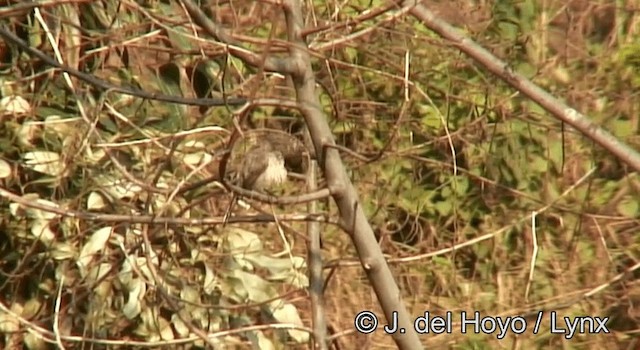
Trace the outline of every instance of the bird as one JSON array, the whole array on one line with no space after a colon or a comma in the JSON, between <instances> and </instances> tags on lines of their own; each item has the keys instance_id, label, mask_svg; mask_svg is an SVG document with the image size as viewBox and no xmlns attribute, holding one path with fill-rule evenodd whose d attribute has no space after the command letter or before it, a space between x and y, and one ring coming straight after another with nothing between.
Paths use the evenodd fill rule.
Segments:
<instances>
[{"instance_id":1,"label":"bird","mask_svg":"<svg viewBox=\"0 0 640 350\"><path fill-rule=\"evenodd\" d=\"M265 139L264 141L254 145L245 153L242 163L241 178L241 186L246 189L261 192L269 188L283 183L287 177L287 170L285 166L284 156L281 151L274 149L273 145Z\"/></svg>"},{"instance_id":2,"label":"bird","mask_svg":"<svg viewBox=\"0 0 640 350\"><path fill-rule=\"evenodd\" d=\"M256 138L250 143L254 144L248 148L248 151L238 153L235 159L240 160L239 167L235 172L235 182L245 189L258 192L263 192L286 181L287 177L287 170L285 163L286 148L279 147L277 142L275 147L269 140L269 136L262 138ZM238 199L235 192L225 214L223 221L225 226L231 214L234 206Z\"/></svg>"}]
</instances>

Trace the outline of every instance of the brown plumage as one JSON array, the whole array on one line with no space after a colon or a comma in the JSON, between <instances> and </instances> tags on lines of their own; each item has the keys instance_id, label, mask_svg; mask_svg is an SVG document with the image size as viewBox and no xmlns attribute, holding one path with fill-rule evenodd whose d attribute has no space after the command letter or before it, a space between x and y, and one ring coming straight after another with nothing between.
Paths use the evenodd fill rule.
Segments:
<instances>
[{"instance_id":1,"label":"brown plumage","mask_svg":"<svg viewBox=\"0 0 640 350\"><path fill-rule=\"evenodd\" d=\"M274 149L272 145L268 142L262 142L253 146L245 153L242 165L241 179L243 188L249 189L257 191L261 191L267 187L279 184L286 181L287 171L284 165L284 158L281 152Z\"/></svg>"},{"instance_id":2,"label":"brown plumage","mask_svg":"<svg viewBox=\"0 0 640 350\"><path fill-rule=\"evenodd\" d=\"M301 140L291 134L279 130L269 129L254 129L245 131L243 143L254 147L268 143L268 147L281 153L284 159L287 168L296 172L303 173L306 169L307 158L309 157L309 153Z\"/></svg>"}]
</instances>

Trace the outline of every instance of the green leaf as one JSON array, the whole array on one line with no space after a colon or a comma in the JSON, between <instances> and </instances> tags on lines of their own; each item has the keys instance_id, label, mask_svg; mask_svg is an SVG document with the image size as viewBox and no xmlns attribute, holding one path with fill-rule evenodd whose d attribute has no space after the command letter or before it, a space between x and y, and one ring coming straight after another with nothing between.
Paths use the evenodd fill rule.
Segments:
<instances>
[{"instance_id":1,"label":"green leaf","mask_svg":"<svg viewBox=\"0 0 640 350\"><path fill-rule=\"evenodd\" d=\"M439 215L444 216L450 215L453 207L451 201L447 200L445 201L441 201L434 203L435 205L435 209L438 211Z\"/></svg>"},{"instance_id":2,"label":"green leaf","mask_svg":"<svg viewBox=\"0 0 640 350\"><path fill-rule=\"evenodd\" d=\"M626 198L620 202L617 206L617 210L619 214L628 218L637 218L639 215L639 208L640 206L637 198Z\"/></svg>"},{"instance_id":3,"label":"green leaf","mask_svg":"<svg viewBox=\"0 0 640 350\"><path fill-rule=\"evenodd\" d=\"M453 192L454 193L458 196L466 195L468 191L469 187L469 178L465 176L461 176L459 175L455 177L454 178L450 185Z\"/></svg>"}]
</instances>

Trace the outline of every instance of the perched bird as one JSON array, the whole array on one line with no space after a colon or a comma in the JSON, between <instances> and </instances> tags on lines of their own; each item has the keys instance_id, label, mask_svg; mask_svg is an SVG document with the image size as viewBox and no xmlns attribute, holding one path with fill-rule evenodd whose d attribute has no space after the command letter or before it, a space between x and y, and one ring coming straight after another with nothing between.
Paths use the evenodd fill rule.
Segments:
<instances>
[{"instance_id":1,"label":"perched bird","mask_svg":"<svg viewBox=\"0 0 640 350\"><path fill-rule=\"evenodd\" d=\"M256 191L262 191L267 188L283 183L287 177L287 172L283 155L279 150L274 149L271 143L266 140L251 147L245 154L242 163L241 180L241 184L243 188Z\"/></svg>"},{"instance_id":2,"label":"perched bird","mask_svg":"<svg viewBox=\"0 0 640 350\"><path fill-rule=\"evenodd\" d=\"M289 145L286 143L279 142L272 143L271 140L287 140L283 138L272 137L273 134L264 133L265 137L252 137L249 142L238 146L236 155L233 159L238 160L235 170L235 179L239 180L239 185L245 189L259 192L263 192L271 187L279 185L286 181L287 177L287 170L285 163L287 152L291 147L283 147ZM225 225L233 210L233 208L238 198L235 193L233 198L226 212L223 220ZM247 148L247 151L242 151Z\"/></svg>"}]
</instances>

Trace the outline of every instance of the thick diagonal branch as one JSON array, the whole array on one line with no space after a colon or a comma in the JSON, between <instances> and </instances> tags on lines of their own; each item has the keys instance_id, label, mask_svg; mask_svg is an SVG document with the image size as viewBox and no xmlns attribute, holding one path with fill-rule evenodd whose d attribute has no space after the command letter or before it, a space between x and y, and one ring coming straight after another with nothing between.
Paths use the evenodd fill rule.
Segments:
<instances>
[{"instance_id":1,"label":"thick diagonal branch","mask_svg":"<svg viewBox=\"0 0 640 350\"><path fill-rule=\"evenodd\" d=\"M303 17L299 0L285 0L284 5L289 40L291 41L290 53L294 71L292 75L299 104L311 136L319 165L323 170L331 193L339 209L343 228L348 232L355 246L363 266L389 322L397 318L397 325L407 331L393 334L393 338L400 349L421 349L422 347L408 312L401 298L400 291L386 262L369 223L366 218L356 191L347 174L338 150L330 146L335 144L331 130L323 113L315 89L315 80L308 48L302 37L303 29Z\"/></svg>"},{"instance_id":2,"label":"thick diagonal branch","mask_svg":"<svg viewBox=\"0 0 640 350\"><path fill-rule=\"evenodd\" d=\"M409 12L427 27L449 41L453 45L507 83L538 104L557 118L568 124L601 146L637 171L640 171L640 154L635 150L593 122L587 117L559 100L520 74L516 72L507 64L469 38L464 36L455 28L446 22L440 19L424 5L413 0L408 0L400 2L403 7L416 5Z\"/></svg>"}]
</instances>

